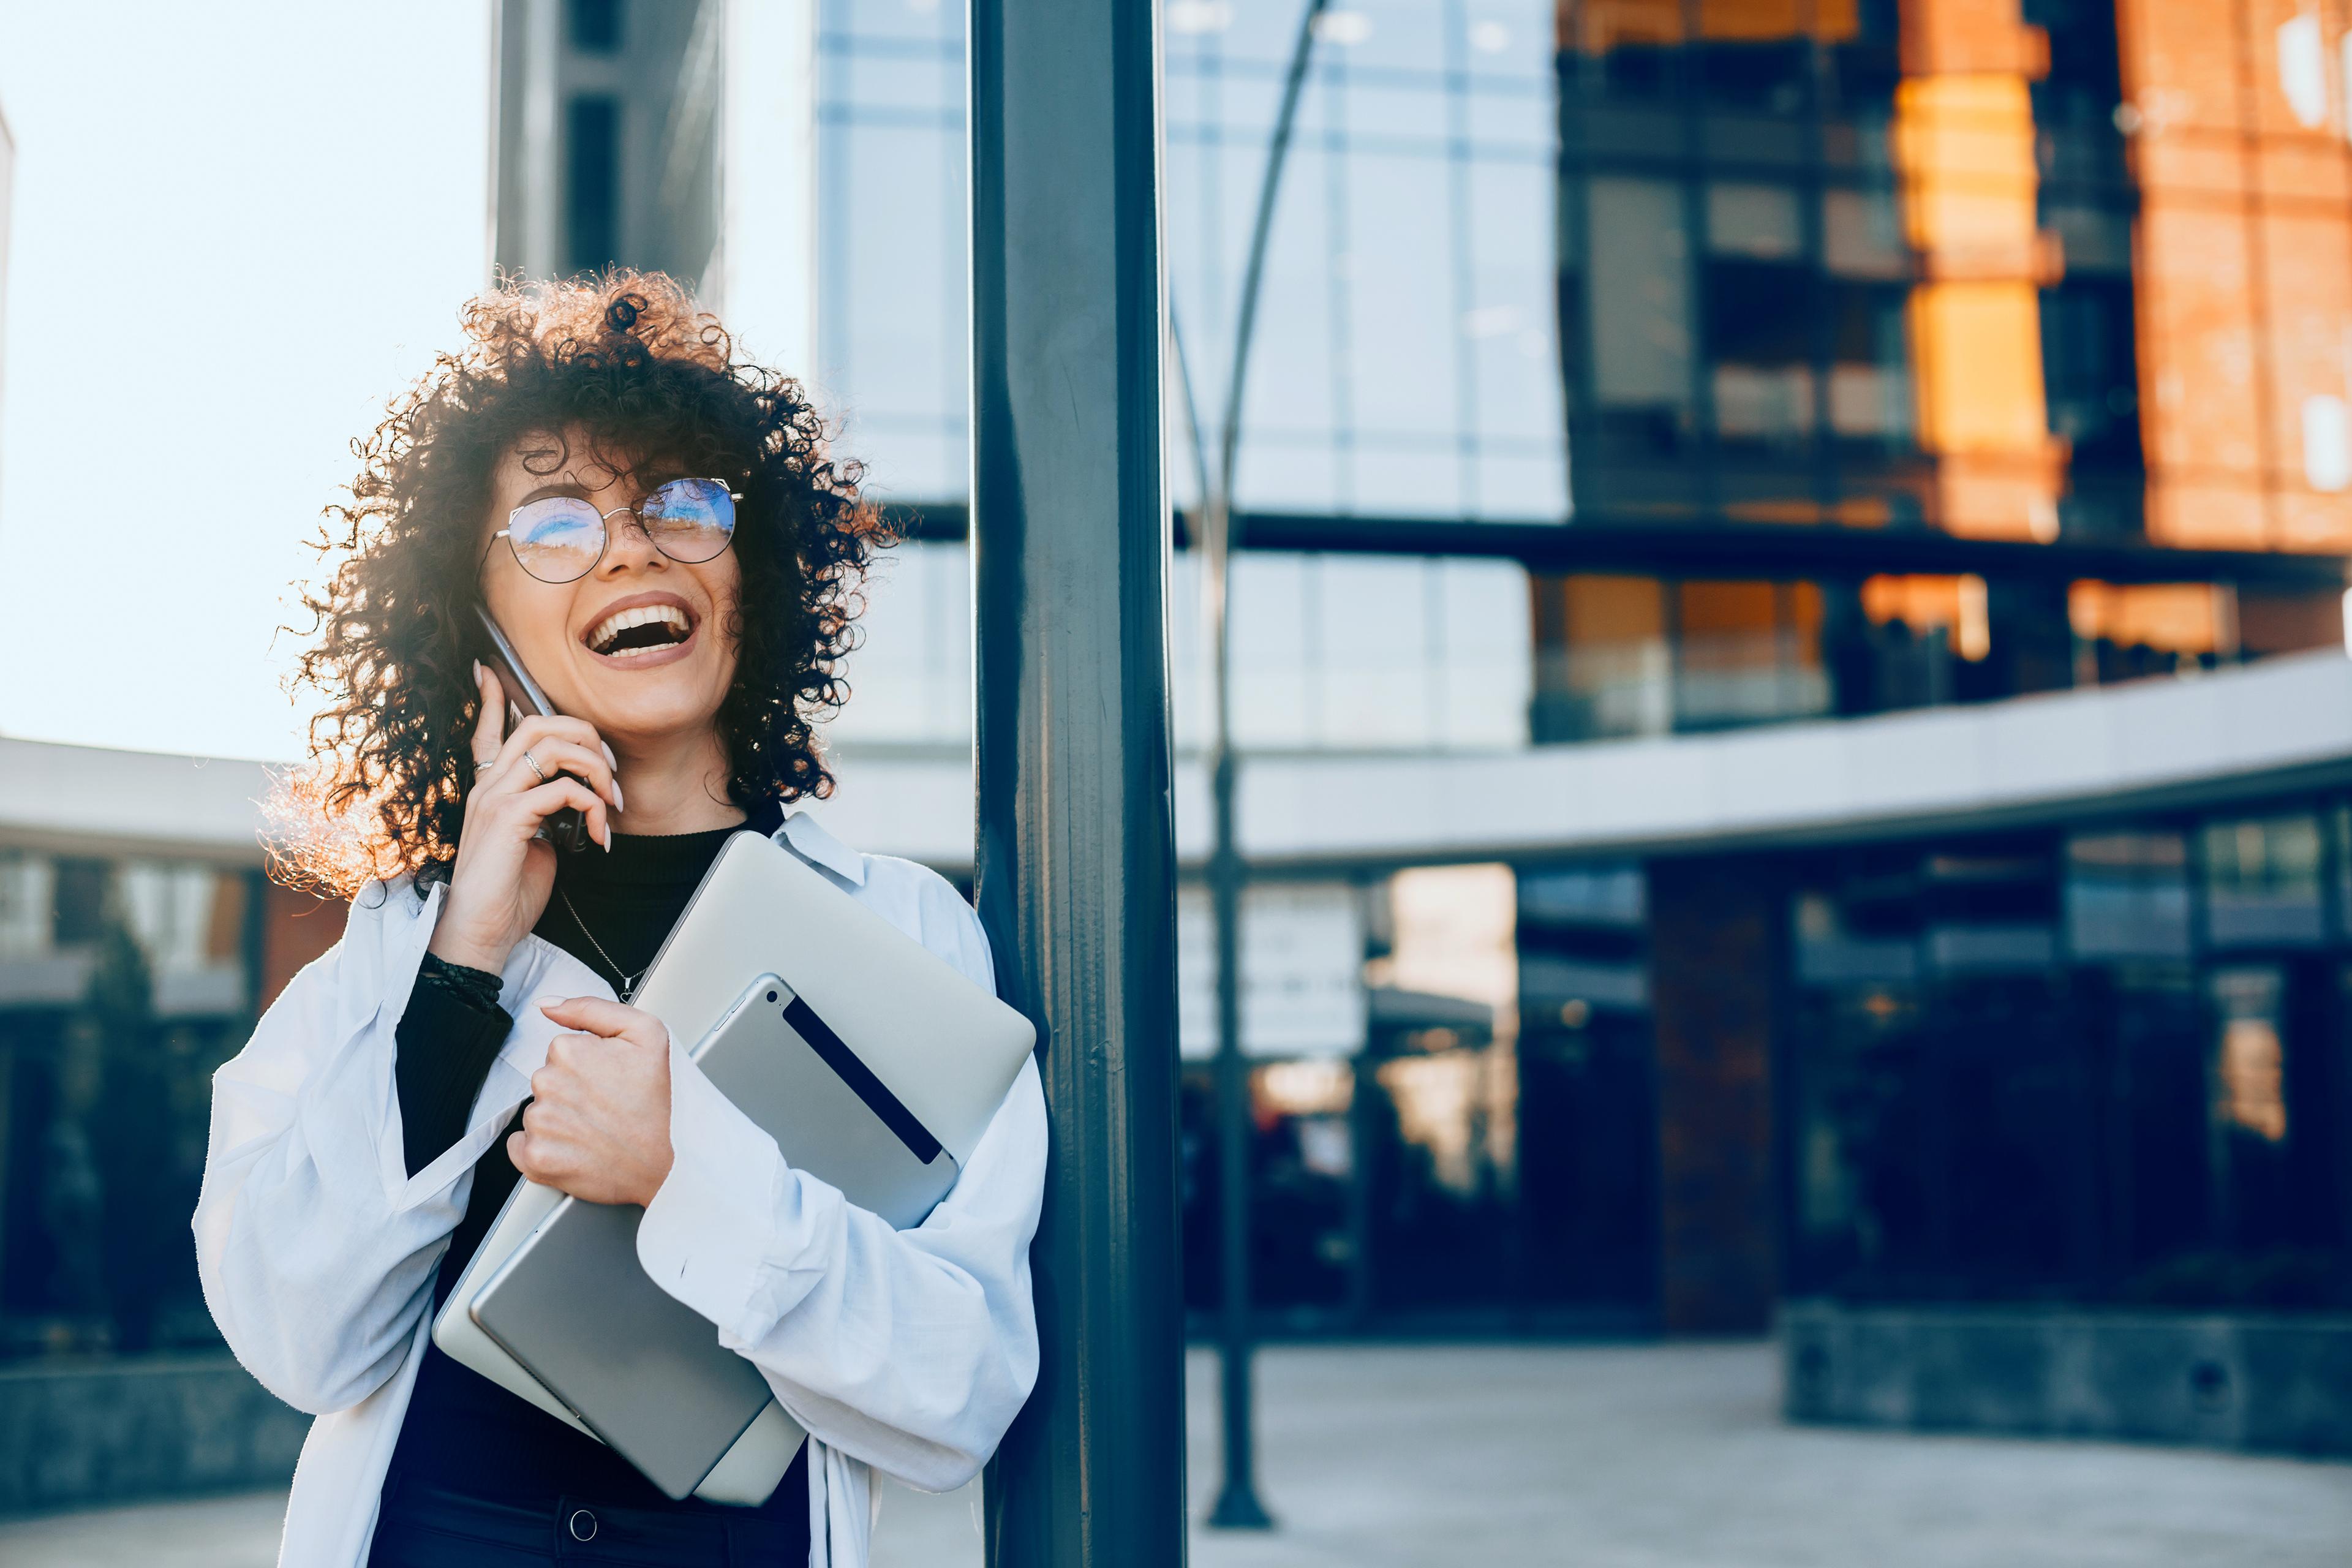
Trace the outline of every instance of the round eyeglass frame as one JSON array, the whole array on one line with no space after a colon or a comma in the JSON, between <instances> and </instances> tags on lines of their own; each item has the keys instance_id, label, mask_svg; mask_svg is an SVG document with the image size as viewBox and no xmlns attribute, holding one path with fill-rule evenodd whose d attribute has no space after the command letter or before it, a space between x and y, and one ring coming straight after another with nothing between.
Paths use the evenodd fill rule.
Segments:
<instances>
[{"instance_id":1,"label":"round eyeglass frame","mask_svg":"<svg viewBox=\"0 0 2352 1568\"><path fill-rule=\"evenodd\" d=\"M508 526L494 532L485 546L484 561L498 540L505 540L518 566L534 580L558 586L581 580L593 573L609 549L613 535L609 519L621 512L630 515L656 550L668 559L688 564L700 564L718 558L731 547L734 527L732 504L743 499L742 494L725 486L724 481L705 477L690 476L657 486L637 502L616 507L597 515L602 536L596 555L578 573L565 577L549 577L531 568L513 537L514 522L526 510L551 500L581 500L576 497L551 497L527 502L509 512ZM642 509L650 500L673 485L690 482L717 486L730 502L729 520L720 546L707 555L696 557L679 555L666 547L646 522Z\"/></svg>"}]
</instances>

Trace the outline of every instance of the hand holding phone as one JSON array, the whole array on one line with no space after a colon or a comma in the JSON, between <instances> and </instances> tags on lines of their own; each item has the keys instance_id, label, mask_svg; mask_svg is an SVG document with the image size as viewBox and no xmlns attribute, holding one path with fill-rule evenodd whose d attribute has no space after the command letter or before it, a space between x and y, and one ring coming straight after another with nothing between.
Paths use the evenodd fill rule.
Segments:
<instances>
[{"instance_id":1,"label":"hand holding phone","mask_svg":"<svg viewBox=\"0 0 2352 1568\"><path fill-rule=\"evenodd\" d=\"M481 706L469 750L477 764L474 785L464 798L464 824L428 952L450 963L500 973L513 948L540 921L552 895L558 859L547 824L562 814L580 821L584 838L609 845L611 817L622 808L621 788L612 754L591 724L557 714L523 714L523 703L544 701L520 674L497 671L497 660L485 658L476 665L476 685Z\"/></svg>"},{"instance_id":2,"label":"hand holding phone","mask_svg":"<svg viewBox=\"0 0 2352 1568\"><path fill-rule=\"evenodd\" d=\"M476 606L486 637L484 662L488 665L507 694L509 709L508 726L510 731L524 716L555 716L556 710L524 668L508 638L485 606ZM592 842L582 810L568 807L543 820L541 832L560 850L577 853Z\"/></svg>"}]
</instances>

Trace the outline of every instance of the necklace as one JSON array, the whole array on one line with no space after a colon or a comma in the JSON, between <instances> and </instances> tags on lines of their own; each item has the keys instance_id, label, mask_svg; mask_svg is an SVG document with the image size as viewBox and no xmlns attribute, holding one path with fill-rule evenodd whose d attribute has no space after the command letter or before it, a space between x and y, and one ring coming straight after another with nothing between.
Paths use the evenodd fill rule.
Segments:
<instances>
[{"instance_id":1,"label":"necklace","mask_svg":"<svg viewBox=\"0 0 2352 1568\"><path fill-rule=\"evenodd\" d=\"M605 950L582 918L567 891L559 885L557 890L575 924L618 981L618 1000L625 1005L630 1003L636 985L645 973L644 968L633 974L625 972Z\"/></svg>"}]
</instances>

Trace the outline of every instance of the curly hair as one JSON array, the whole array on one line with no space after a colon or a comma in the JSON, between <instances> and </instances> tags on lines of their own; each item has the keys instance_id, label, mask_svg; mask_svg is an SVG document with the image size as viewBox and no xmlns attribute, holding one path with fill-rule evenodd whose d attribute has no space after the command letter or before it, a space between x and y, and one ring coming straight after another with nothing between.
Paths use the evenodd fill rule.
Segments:
<instances>
[{"instance_id":1,"label":"curly hair","mask_svg":"<svg viewBox=\"0 0 2352 1568\"><path fill-rule=\"evenodd\" d=\"M537 434L583 433L599 459L621 468L656 458L726 480L741 494L734 539L742 586L729 628L738 643L735 673L717 715L736 805L827 795L833 784L812 723L848 696L837 666L853 647L864 574L889 531L859 496L860 465L831 455L824 424L797 381L737 358L731 336L667 275L616 269L601 276L555 283L501 283L463 308L464 347L443 355L352 450L362 464L346 505L329 507L316 548L336 564L299 597L313 619L289 687L315 687L328 700L310 724L310 763L279 778L273 800L272 874L297 886L348 897L366 880L412 874L420 893L449 871L473 775L468 744L479 706L472 672L478 552L496 467L515 442Z\"/></svg>"}]
</instances>

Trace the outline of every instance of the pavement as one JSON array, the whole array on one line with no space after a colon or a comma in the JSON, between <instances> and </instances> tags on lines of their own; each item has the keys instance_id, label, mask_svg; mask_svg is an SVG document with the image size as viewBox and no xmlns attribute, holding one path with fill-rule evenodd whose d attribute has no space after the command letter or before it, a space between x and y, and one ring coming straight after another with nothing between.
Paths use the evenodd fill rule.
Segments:
<instances>
[{"instance_id":1,"label":"pavement","mask_svg":"<svg viewBox=\"0 0 2352 1568\"><path fill-rule=\"evenodd\" d=\"M1905 1435L1788 1426L1778 1419L1775 1363L1769 1346L1744 1343L1623 1346L1284 1346L1260 1358L1262 1497L1280 1525L1269 1534L1192 1531L1191 1563L1208 1568L2342 1568L2352 1560L2352 1465L2121 1445ZM273 1560L282 1491L0 1522L0 1563L16 1568L261 1568ZM975 1568L982 1561L977 1487L933 1498L889 1486L886 1494L875 1568ZM1218 1472L1214 1362L1199 1351L1190 1358L1190 1489L1197 1520L1214 1493Z\"/></svg>"}]
</instances>

